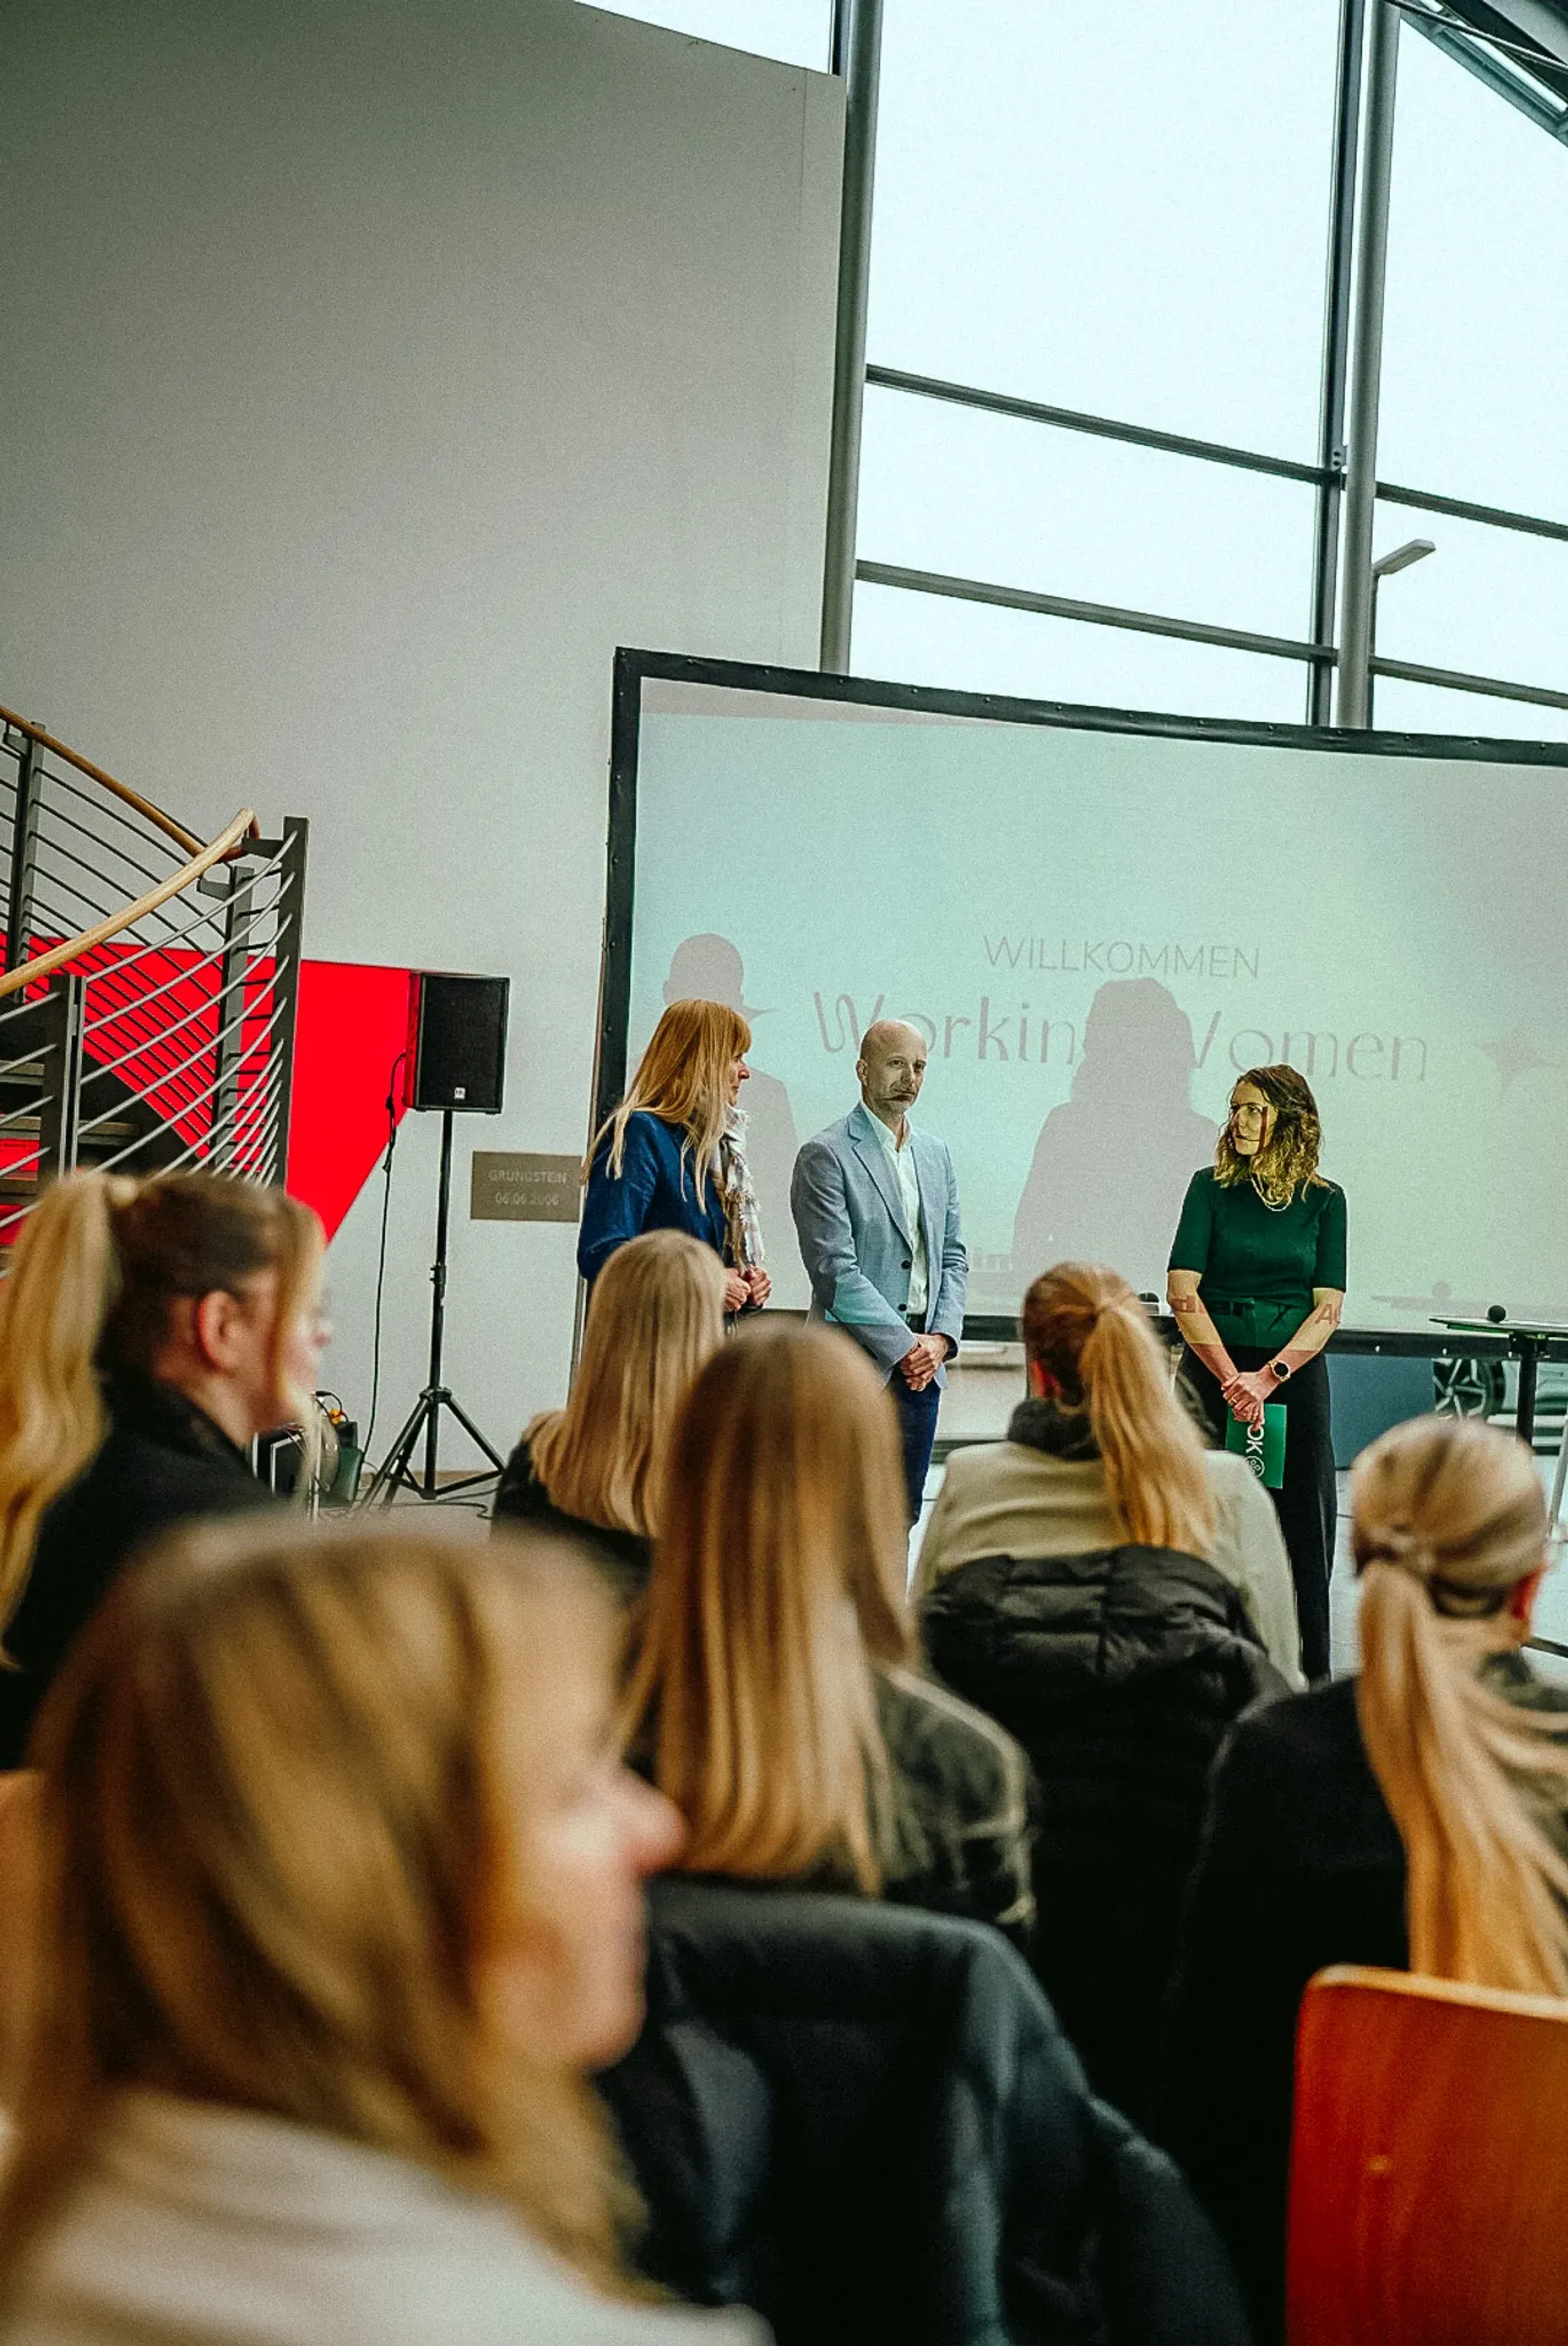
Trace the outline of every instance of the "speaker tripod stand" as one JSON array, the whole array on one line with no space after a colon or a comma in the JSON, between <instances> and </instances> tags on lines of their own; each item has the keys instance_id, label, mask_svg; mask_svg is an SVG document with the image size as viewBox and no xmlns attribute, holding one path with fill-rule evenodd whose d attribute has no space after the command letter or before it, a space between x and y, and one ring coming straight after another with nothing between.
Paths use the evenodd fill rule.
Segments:
<instances>
[{"instance_id":1,"label":"speaker tripod stand","mask_svg":"<svg viewBox=\"0 0 1568 2346\"><path fill-rule=\"evenodd\" d=\"M399 1490L411 1490L427 1501L449 1497L491 1481L505 1464L442 1380L442 1372L453 1137L453 1110L442 1111L442 1139L434 1260L431 1272L433 1291L431 1338L427 1382L361 1502L363 1507L390 1505ZM450 1482L437 1494L437 1468L440 1418L444 1409L491 1462L491 1467ZM424 1447L423 1475L411 1472L411 1460L423 1434Z\"/></svg>"}]
</instances>

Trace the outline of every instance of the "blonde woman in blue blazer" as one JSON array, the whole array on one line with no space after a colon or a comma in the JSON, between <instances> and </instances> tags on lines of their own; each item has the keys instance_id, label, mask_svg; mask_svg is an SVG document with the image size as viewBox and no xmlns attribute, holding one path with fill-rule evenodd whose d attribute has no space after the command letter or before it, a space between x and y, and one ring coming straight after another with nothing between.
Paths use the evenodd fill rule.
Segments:
<instances>
[{"instance_id":1,"label":"blonde woman in blue blazer","mask_svg":"<svg viewBox=\"0 0 1568 2346\"><path fill-rule=\"evenodd\" d=\"M616 1250L649 1229L672 1228L685 1231L717 1252L726 1271L725 1309L728 1314L761 1308L771 1290L744 1146L744 1119L738 1106L751 1036L748 1023L728 1005L691 998L668 1005L657 1024L625 1098L596 1134L590 1155L577 1251L579 1273L591 1285Z\"/></svg>"}]
</instances>

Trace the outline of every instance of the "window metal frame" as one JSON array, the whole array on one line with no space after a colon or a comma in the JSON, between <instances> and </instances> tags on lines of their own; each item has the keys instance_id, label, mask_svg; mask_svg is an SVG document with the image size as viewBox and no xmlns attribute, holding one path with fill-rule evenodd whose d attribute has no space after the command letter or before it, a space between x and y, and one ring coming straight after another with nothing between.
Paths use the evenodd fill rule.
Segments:
<instances>
[{"instance_id":1,"label":"window metal frame","mask_svg":"<svg viewBox=\"0 0 1568 2346\"><path fill-rule=\"evenodd\" d=\"M837 0L834 65L848 76L850 135L846 151L844 218L856 240L840 289L840 339L823 619L822 668L848 672L852 584L871 584L1298 661L1308 668L1306 714L1309 726L1328 725L1339 677L1338 724L1358 729L1366 724L1370 678L1382 676L1505 700L1568 710L1568 690L1383 657L1369 643L1370 538L1373 512L1380 502L1568 544L1568 523L1376 478L1376 406L1381 367L1382 249L1386 238L1397 33L1408 22L1473 71L1495 37L1465 26L1434 0L1341 0L1323 330L1318 461L1309 463L864 361L865 324L882 0ZM1308 636L1297 639L855 556L863 389L870 387L1307 484L1316 489ZM1480 77L1515 103L1520 84L1495 64ZM1357 467L1347 422L1354 422L1372 461ZM1532 118L1561 136L1543 97Z\"/></svg>"}]
</instances>

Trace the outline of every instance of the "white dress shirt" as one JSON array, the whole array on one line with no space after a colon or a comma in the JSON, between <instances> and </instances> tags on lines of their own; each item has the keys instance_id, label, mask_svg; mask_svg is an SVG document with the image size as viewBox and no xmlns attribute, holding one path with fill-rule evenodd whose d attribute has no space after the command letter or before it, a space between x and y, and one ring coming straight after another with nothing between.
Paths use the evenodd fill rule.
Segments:
<instances>
[{"instance_id":1,"label":"white dress shirt","mask_svg":"<svg viewBox=\"0 0 1568 2346\"><path fill-rule=\"evenodd\" d=\"M881 1117L874 1117L880 1138L891 1164L906 1224L911 1238L911 1270L906 1311L910 1319L923 1316L929 1301L929 1271L912 1142L912 1129L907 1117L904 1120L902 1147Z\"/></svg>"}]
</instances>

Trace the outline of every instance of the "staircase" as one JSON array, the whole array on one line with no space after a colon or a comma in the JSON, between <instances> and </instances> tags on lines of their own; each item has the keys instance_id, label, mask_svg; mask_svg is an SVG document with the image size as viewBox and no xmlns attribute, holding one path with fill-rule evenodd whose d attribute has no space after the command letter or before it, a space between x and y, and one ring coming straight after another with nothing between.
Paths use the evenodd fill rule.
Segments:
<instances>
[{"instance_id":1,"label":"staircase","mask_svg":"<svg viewBox=\"0 0 1568 2346\"><path fill-rule=\"evenodd\" d=\"M79 1164L134 1175L198 1164L280 1184L286 1173L309 826L290 817L270 840L246 808L209 843L39 727L0 707L0 1247L11 1242L46 1183Z\"/></svg>"}]
</instances>

